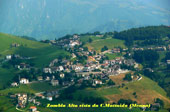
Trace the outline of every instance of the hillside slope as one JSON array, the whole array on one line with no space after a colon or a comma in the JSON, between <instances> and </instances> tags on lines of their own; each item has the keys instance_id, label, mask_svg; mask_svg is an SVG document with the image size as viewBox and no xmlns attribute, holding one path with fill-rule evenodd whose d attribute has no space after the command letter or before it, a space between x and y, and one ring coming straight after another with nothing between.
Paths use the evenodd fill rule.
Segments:
<instances>
[{"instance_id":1,"label":"hillside slope","mask_svg":"<svg viewBox=\"0 0 170 112\"><path fill-rule=\"evenodd\" d=\"M60 49L57 47L35 41L29 40L22 38L6 34L0 33L0 59L4 58L5 55L12 54L18 54L22 56L32 57L33 58L32 61L37 67L42 67L49 64L49 62L56 58L60 56L65 56L70 54L66 52L65 51ZM18 44L21 46L17 47L11 47L12 44Z\"/></svg>"},{"instance_id":2,"label":"hillside slope","mask_svg":"<svg viewBox=\"0 0 170 112\"><path fill-rule=\"evenodd\" d=\"M116 102L120 99L122 98L123 99L133 99L131 100L136 101L140 104L144 104L148 103L152 104L156 98L159 98L163 100L165 104L165 108L169 108L170 106L170 99L166 96L167 94L164 89L163 89L155 82L148 78L144 76L142 76L142 80L126 84L125 87L118 89L122 92L118 94L114 94L106 95L104 96L109 99L112 102ZM116 80L122 80L122 81L124 80L120 78L121 76L120 74L119 76L113 77L111 77L112 80L116 82ZM136 97L132 94L135 92L137 97Z\"/></svg>"},{"instance_id":3,"label":"hillside slope","mask_svg":"<svg viewBox=\"0 0 170 112\"><path fill-rule=\"evenodd\" d=\"M104 48L102 47L106 46L109 48L107 49L112 49L117 47L126 48L126 47L123 40L112 38L111 36L107 36L107 38L103 39L103 37L91 36L82 36L81 39L81 41L85 43L85 45L83 46L88 47L89 50L95 50L97 52L101 52L101 48ZM93 40L91 41L93 42L89 42L89 39Z\"/></svg>"},{"instance_id":4,"label":"hillside slope","mask_svg":"<svg viewBox=\"0 0 170 112\"><path fill-rule=\"evenodd\" d=\"M28 60L28 63L34 65L33 67L40 68L38 69L42 70L42 68L48 65L53 60L59 57L60 56L64 57L69 55L69 53L55 46L50 45L48 44L42 43L35 41L33 41L18 37L2 33L0 33L0 61L4 59L6 55L19 54L20 56L29 57L32 59ZM3 68L0 62L0 89L1 89L18 74L18 70L17 72L13 67ZM11 47L12 44L16 44L21 45L18 47Z\"/></svg>"}]
</instances>

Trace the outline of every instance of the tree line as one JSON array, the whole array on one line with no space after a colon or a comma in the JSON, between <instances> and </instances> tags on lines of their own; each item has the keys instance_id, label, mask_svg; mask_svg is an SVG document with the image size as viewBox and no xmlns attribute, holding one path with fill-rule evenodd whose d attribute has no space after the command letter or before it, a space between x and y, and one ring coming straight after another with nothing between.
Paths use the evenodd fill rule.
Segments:
<instances>
[{"instance_id":1,"label":"tree line","mask_svg":"<svg viewBox=\"0 0 170 112\"><path fill-rule=\"evenodd\" d=\"M170 38L170 27L166 26L162 26L164 25L160 26L150 26L146 27L134 28L127 30L119 32L114 32L114 34L113 38L115 38L125 40L127 46L130 46L134 44L132 43L136 40L145 40L150 39L148 40L153 39L159 39L163 37L167 37L166 36Z\"/></svg>"}]
</instances>

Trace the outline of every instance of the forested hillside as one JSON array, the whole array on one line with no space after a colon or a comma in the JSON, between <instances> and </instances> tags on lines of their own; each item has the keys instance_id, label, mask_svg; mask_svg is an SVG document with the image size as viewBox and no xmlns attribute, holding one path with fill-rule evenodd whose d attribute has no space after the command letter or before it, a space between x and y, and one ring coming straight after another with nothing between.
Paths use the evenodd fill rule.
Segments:
<instances>
[{"instance_id":1,"label":"forested hillside","mask_svg":"<svg viewBox=\"0 0 170 112\"><path fill-rule=\"evenodd\" d=\"M135 40L158 40L164 37L168 36L170 39L170 27L166 26L150 26L146 27L134 28L120 32L115 32L114 37L115 38L125 40L127 45L132 45Z\"/></svg>"}]
</instances>

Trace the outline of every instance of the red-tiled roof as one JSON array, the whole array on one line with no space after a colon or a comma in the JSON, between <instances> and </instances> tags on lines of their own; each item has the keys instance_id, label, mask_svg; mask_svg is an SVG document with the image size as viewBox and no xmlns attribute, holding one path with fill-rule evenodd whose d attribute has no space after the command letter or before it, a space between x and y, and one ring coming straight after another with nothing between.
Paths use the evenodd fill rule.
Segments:
<instances>
[{"instance_id":1,"label":"red-tiled roof","mask_svg":"<svg viewBox=\"0 0 170 112\"><path fill-rule=\"evenodd\" d=\"M35 109L37 107L35 106L31 106L30 109Z\"/></svg>"}]
</instances>

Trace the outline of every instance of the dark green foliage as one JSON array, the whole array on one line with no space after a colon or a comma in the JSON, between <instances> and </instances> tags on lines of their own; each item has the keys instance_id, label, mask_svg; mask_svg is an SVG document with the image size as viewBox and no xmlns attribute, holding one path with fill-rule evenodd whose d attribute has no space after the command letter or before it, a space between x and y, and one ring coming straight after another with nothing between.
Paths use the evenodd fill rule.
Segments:
<instances>
[{"instance_id":1,"label":"dark green foliage","mask_svg":"<svg viewBox=\"0 0 170 112\"><path fill-rule=\"evenodd\" d=\"M130 72L129 74L126 74L123 80L131 81L132 80Z\"/></svg>"},{"instance_id":2,"label":"dark green foliage","mask_svg":"<svg viewBox=\"0 0 170 112\"><path fill-rule=\"evenodd\" d=\"M125 85L124 82L123 84L122 82L122 89Z\"/></svg>"},{"instance_id":3,"label":"dark green foliage","mask_svg":"<svg viewBox=\"0 0 170 112\"><path fill-rule=\"evenodd\" d=\"M10 69L12 66L10 64L6 63L5 62L2 66L2 68Z\"/></svg>"},{"instance_id":4,"label":"dark green foliage","mask_svg":"<svg viewBox=\"0 0 170 112\"><path fill-rule=\"evenodd\" d=\"M84 80L79 88L80 89L85 89L87 87L91 87L92 83L90 80Z\"/></svg>"},{"instance_id":5,"label":"dark green foliage","mask_svg":"<svg viewBox=\"0 0 170 112\"><path fill-rule=\"evenodd\" d=\"M161 107L164 107L164 104L163 100L162 100L158 98L157 98L155 102L155 103L159 103Z\"/></svg>"},{"instance_id":6,"label":"dark green foliage","mask_svg":"<svg viewBox=\"0 0 170 112\"><path fill-rule=\"evenodd\" d=\"M77 100L74 96L74 93L79 89L77 87L73 85L74 86L71 86L67 88L61 93L60 98L62 100L66 99L66 100L70 99L68 100L76 100L81 101L87 104L100 104L104 103L104 99L99 97L89 96L83 97L85 96L79 96Z\"/></svg>"},{"instance_id":7,"label":"dark green foliage","mask_svg":"<svg viewBox=\"0 0 170 112\"><path fill-rule=\"evenodd\" d=\"M84 99L82 99L83 102L89 104L100 104L104 103L104 102L103 98L97 97L98 98L94 97L90 96L92 97L84 97Z\"/></svg>"},{"instance_id":8,"label":"dark green foliage","mask_svg":"<svg viewBox=\"0 0 170 112\"><path fill-rule=\"evenodd\" d=\"M14 60L10 60L9 63L10 64L14 66L15 65L19 65L22 61L19 59L12 59Z\"/></svg>"},{"instance_id":9,"label":"dark green foliage","mask_svg":"<svg viewBox=\"0 0 170 112\"><path fill-rule=\"evenodd\" d=\"M87 57L88 56L81 56L77 55L77 57L79 61L77 62L84 64L86 63Z\"/></svg>"},{"instance_id":10,"label":"dark green foliage","mask_svg":"<svg viewBox=\"0 0 170 112\"><path fill-rule=\"evenodd\" d=\"M129 66L124 64L119 65L121 66L121 70L122 69L134 70L134 67L133 66Z\"/></svg>"},{"instance_id":11,"label":"dark green foliage","mask_svg":"<svg viewBox=\"0 0 170 112\"><path fill-rule=\"evenodd\" d=\"M88 47L84 47L84 49L83 47L84 51L88 51Z\"/></svg>"},{"instance_id":12,"label":"dark green foliage","mask_svg":"<svg viewBox=\"0 0 170 112\"><path fill-rule=\"evenodd\" d=\"M50 40L44 40L40 42L46 43L50 43Z\"/></svg>"},{"instance_id":13,"label":"dark green foliage","mask_svg":"<svg viewBox=\"0 0 170 112\"><path fill-rule=\"evenodd\" d=\"M134 28L117 33L119 32L115 32L114 34L114 38L121 39L126 41L126 45L129 46L133 45L133 41L136 40L145 40L150 39L148 40L153 39L158 39L163 37L168 36L170 35L170 28L166 26L148 26L150 27L146 27Z\"/></svg>"},{"instance_id":14,"label":"dark green foliage","mask_svg":"<svg viewBox=\"0 0 170 112\"><path fill-rule=\"evenodd\" d=\"M93 41L90 37L88 41L90 42L88 43L92 43L92 41Z\"/></svg>"},{"instance_id":15,"label":"dark green foliage","mask_svg":"<svg viewBox=\"0 0 170 112\"><path fill-rule=\"evenodd\" d=\"M165 61L168 60L170 60L170 52L167 52L165 57ZM167 70L169 70L170 68L170 64L167 64Z\"/></svg>"},{"instance_id":16,"label":"dark green foliage","mask_svg":"<svg viewBox=\"0 0 170 112\"><path fill-rule=\"evenodd\" d=\"M150 71L152 70L146 69L144 71L144 75L148 77L153 80L158 81L160 81L161 77L161 75L157 73Z\"/></svg>"},{"instance_id":17,"label":"dark green foliage","mask_svg":"<svg viewBox=\"0 0 170 112\"><path fill-rule=\"evenodd\" d=\"M101 32L97 31L92 34L96 35L100 35L100 33Z\"/></svg>"},{"instance_id":18,"label":"dark green foliage","mask_svg":"<svg viewBox=\"0 0 170 112\"><path fill-rule=\"evenodd\" d=\"M105 46L101 49L101 52L103 52L107 50L109 49L107 48L109 47Z\"/></svg>"},{"instance_id":19,"label":"dark green foliage","mask_svg":"<svg viewBox=\"0 0 170 112\"><path fill-rule=\"evenodd\" d=\"M115 85L115 81L114 83L111 79L108 81L108 85Z\"/></svg>"},{"instance_id":20,"label":"dark green foliage","mask_svg":"<svg viewBox=\"0 0 170 112\"><path fill-rule=\"evenodd\" d=\"M35 38L26 36L20 36L23 38L30 40L37 41Z\"/></svg>"},{"instance_id":21,"label":"dark green foliage","mask_svg":"<svg viewBox=\"0 0 170 112\"><path fill-rule=\"evenodd\" d=\"M145 51L140 50L139 51L135 51L134 54L133 58L134 58L136 62L141 63L155 62L159 59L159 55L156 51L150 50L143 50Z\"/></svg>"},{"instance_id":22,"label":"dark green foliage","mask_svg":"<svg viewBox=\"0 0 170 112\"><path fill-rule=\"evenodd\" d=\"M101 38L103 39L106 39L108 37L107 34L103 34L105 35Z\"/></svg>"},{"instance_id":23,"label":"dark green foliage","mask_svg":"<svg viewBox=\"0 0 170 112\"><path fill-rule=\"evenodd\" d=\"M60 94L60 99L68 99L72 100L73 98L72 92L73 93L78 89L74 86L74 85L67 88L63 91L62 92L61 96Z\"/></svg>"},{"instance_id":24,"label":"dark green foliage","mask_svg":"<svg viewBox=\"0 0 170 112\"><path fill-rule=\"evenodd\" d=\"M133 94L135 97L136 93L136 92L134 92Z\"/></svg>"},{"instance_id":25,"label":"dark green foliage","mask_svg":"<svg viewBox=\"0 0 170 112\"><path fill-rule=\"evenodd\" d=\"M27 71L23 70L25 71L22 71L18 74L14 76L13 81L18 82L19 80L19 78L25 78L30 80L28 81L36 80L37 79L36 75L31 74Z\"/></svg>"},{"instance_id":26,"label":"dark green foliage","mask_svg":"<svg viewBox=\"0 0 170 112\"><path fill-rule=\"evenodd\" d=\"M65 35L64 37L57 39L60 40L64 39L68 39L72 36L70 35Z\"/></svg>"},{"instance_id":27,"label":"dark green foliage","mask_svg":"<svg viewBox=\"0 0 170 112\"><path fill-rule=\"evenodd\" d=\"M166 55L165 59L168 60L170 60L170 52L167 52Z\"/></svg>"},{"instance_id":28,"label":"dark green foliage","mask_svg":"<svg viewBox=\"0 0 170 112\"><path fill-rule=\"evenodd\" d=\"M137 44L141 46L152 45L164 45L165 43L163 40L159 39L151 39L147 40L142 41L144 42L139 43Z\"/></svg>"},{"instance_id":29,"label":"dark green foliage","mask_svg":"<svg viewBox=\"0 0 170 112\"><path fill-rule=\"evenodd\" d=\"M4 107L1 107L0 110L0 112L4 112L5 108L4 110Z\"/></svg>"}]
</instances>

